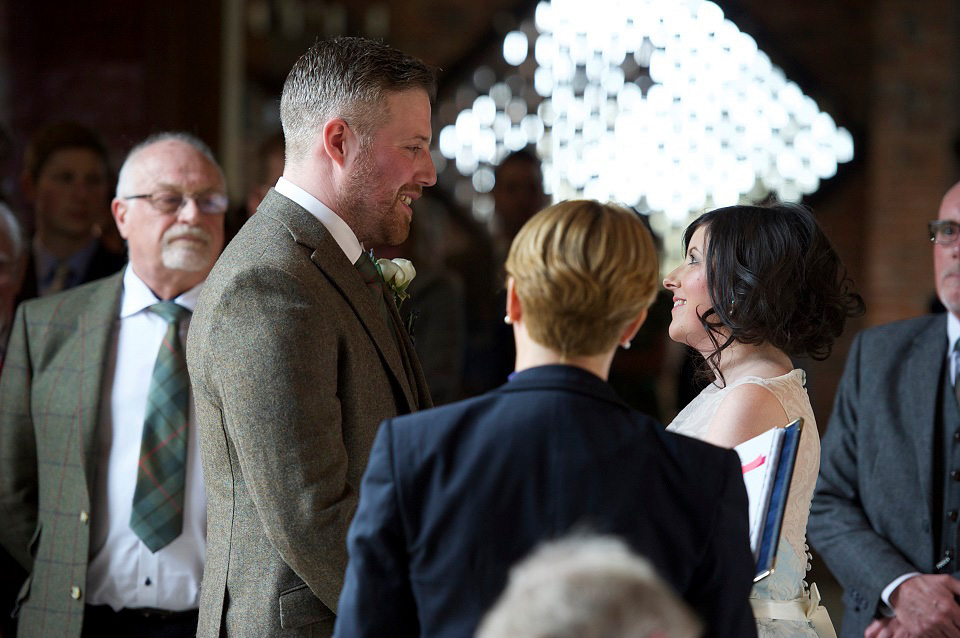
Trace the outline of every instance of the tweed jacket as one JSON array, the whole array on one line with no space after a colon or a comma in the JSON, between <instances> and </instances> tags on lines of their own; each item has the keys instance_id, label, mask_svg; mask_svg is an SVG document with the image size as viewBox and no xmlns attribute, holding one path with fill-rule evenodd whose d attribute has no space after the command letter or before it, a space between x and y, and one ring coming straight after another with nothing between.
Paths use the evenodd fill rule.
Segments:
<instances>
[{"instance_id":1,"label":"tweed jacket","mask_svg":"<svg viewBox=\"0 0 960 638\"><path fill-rule=\"evenodd\" d=\"M747 498L737 454L691 438L667 432L653 419L629 408L601 378L573 366L551 365L522 370L500 388L476 398L386 421L380 428L362 484L360 505L348 536L350 559L335 632L341 638L389 637L458 638L470 636L506 585L509 568L542 541L582 531L619 536L652 562L658 572L702 617L709 638L757 636L748 597L755 568L749 546Z\"/></svg>"},{"instance_id":2,"label":"tweed jacket","mask_svg":"<svg viewBox=\"0 0 960 638\"><path fill-rule=\"evenodd\" d=\"M901 321L863 331L853 341L822 447L821 468L808 523L808 536L844 589L843 637L860 637L878 611L882 589L897 577L908 572L937 573L934 532L940 521L934 521L934 481L943 482L943 475L934 477L936 424L947 344L945 314Z\"/></svg>"},{"instance_id":3,"label":"tweed jacket","mask_svg":"<svg viewBox=\"0 0 960 638\"><path fill-rule=\"evenodd\" d=\"M96 427L98 423L102 381L111 334L119 312L123 272L50 297L25 302L18 307L0 385L0 543L31 573L19 596L19 636L79 637L82 626L89 547L91 497L97 453Z\"/></svg>"},{"instance_id":4,"label":"tweed jacket","mask_svg":"<svg viewBox=\"0 0 960 638\"><path fill-rule=\"evenodd\" d=\"M357 491L378 424L384 419L432 405L415 353L389 293L383 293L395 330L389 329L362 277L316 217L272 189L217 262L199 298L188 339L187 356L195 398L199 439L208 499L208 542L200 608L199 636L323 636L331 634L346 563L346 533L357 504Z\"/></svg>"}]
</instances>

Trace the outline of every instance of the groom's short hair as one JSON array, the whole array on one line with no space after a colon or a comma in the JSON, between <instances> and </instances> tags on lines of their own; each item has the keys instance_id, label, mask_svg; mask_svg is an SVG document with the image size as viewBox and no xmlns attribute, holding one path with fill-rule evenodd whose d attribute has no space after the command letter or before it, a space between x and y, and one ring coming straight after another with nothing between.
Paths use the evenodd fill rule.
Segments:
<instances>
[{"instance_id":1,"label":"groom's short hair","mask_svg":"<svg viewBox=\"0 0 960 638\"><path fill-rule=\"evenodd\" d=\"M356 37L337 37L317 42L296 62L288 75L282 91L280 113L286 144L286 160L303 158L325 123L335 117L343 118L364 144L385 119L384 108L387 94L411 90L423 90L432 102L436 95L436 75L434 70L423 62L379 41Z\"/></svg>"}]
</instances>

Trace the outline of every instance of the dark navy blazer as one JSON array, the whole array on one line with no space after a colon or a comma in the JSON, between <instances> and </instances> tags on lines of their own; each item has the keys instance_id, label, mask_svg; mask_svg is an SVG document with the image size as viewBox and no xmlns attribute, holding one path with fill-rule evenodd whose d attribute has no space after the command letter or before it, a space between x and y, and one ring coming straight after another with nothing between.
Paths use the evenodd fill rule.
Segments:
<instances>
[{"instance_id":1,"label":"dark navy blazer","mask_svg":"<svg viewBox=\"0 0 960 638\"><path fill-rule=\"evenodd\" d=\"M334 635L345 638L394 636L469 637L505 587L509 569L541 542L578 531L618 535L653 563L660 574L702 616L710 636L756 636L748 598L754 572L748 537L747 499L737 453L665 431L656 421L626 406L603 380L579 368L559 365L525 369L503 386L477 398L384 421L379 430L362 483L358 510L348 533L349 562Z\"/></svg>"}]
</instances>

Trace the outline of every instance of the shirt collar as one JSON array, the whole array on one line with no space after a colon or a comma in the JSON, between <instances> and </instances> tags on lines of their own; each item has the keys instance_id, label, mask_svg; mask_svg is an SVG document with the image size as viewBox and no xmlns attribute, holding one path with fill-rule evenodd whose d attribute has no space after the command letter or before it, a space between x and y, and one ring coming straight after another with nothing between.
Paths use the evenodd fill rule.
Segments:
<instances>
[{"instance_id":1,"label":"shirt collar","mask_svg":"<svg viewBox=\"0 0 960 638\"><path fill-rule=\"evenodd\" d=\"M955 346L960 336L960 319L951 312L947 311L947 318L948 356L952 355Z\"/></svg>"},{"instance_id":2,"label":"shirt collar","mask_svg":"<svg viewBox=\"0 0 960 638\"><path fill-rule=\"evenodd\" d=\"M123 296L120 309L120 318L124 319L142 311L161 301L145 283L136 274L129 263L125 270L123 280ZM194 311L203 283L201 283L178 296L172 301L192 312Z\"/></svg>"},{"instance_id":3,"label":"shirt collar","mask_svg":"<svg viewBox=\"0 0 960 638\"><path fill-rule=\"evenodd\" d=\"M280 176L275 188L276 191L290 199L305 209L317 218L332 236L351 263L356 263L363 251L362 246L350 226L336 213L315 197L300 187Z\"/></svg>"}]
</instances>

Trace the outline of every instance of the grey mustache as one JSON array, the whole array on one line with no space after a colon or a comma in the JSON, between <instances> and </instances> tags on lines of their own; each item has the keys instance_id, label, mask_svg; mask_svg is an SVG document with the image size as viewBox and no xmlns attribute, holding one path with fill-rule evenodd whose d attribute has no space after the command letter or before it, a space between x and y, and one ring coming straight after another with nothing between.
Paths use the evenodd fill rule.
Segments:
<instances>
[{"instance_id":1,"label":"grey mustache","mask_svg":"<svg viewBox=\"0 0 960 638\"><path fill-rule=\"evenodd\" d=\"M212 237L210 233L203 229L194 227L173 227L164 234L164 243L168 243L176 239L187 237L198 239L208 243L212 242Z\"/></svg>"}]
</instances>

